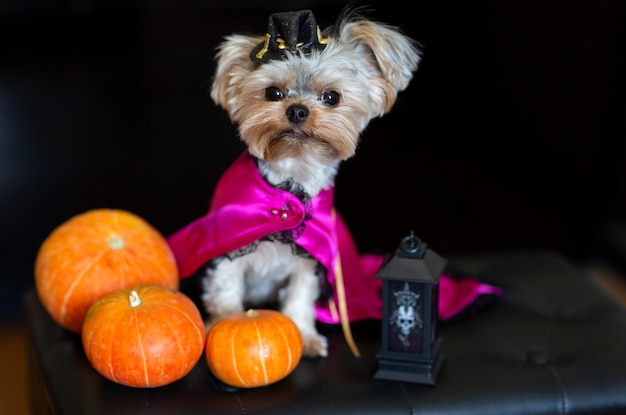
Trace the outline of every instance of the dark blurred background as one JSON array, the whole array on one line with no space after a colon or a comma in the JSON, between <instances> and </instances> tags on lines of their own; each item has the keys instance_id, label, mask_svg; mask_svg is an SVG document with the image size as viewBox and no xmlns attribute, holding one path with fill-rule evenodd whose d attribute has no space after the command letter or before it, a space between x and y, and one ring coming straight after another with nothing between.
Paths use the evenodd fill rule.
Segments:
<instances>
[{"instance_id":1,"label":"dark blurred background","mask_svg":"<svg viewBox=\"0 0 626 415\"><path fill-rule=\"evenodd\" d=\"M362 250L391 251L411 229L443 257L520 249L553 250L580 264L592 261L623 270L626 253L625 83L626 2L581 0L416 1L409 12L404 1L370 1L374 18L400 27L423 46L423 60L414 80L391 113L370 123L355 157L342 166L336 185L336 203ZM122 208L141 215L166 236L205 212L216 179L243 148L223 110L214 106L208 95L215 48L224 36L234 32L264 33L270 12L312 8L321 26L332 23L344 4L336 1L149 1L81 0L71 1L0 1L0 319L21 319L20 295L33 286L33 264L39 245L54 228L74 215L98 207Z\"/></svg>"}]
</instances>

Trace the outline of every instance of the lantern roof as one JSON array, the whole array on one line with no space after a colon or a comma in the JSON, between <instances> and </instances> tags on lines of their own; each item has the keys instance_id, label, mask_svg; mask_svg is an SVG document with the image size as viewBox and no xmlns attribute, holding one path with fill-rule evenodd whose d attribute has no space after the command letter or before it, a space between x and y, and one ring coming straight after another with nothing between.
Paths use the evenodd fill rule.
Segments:
<instances>
[{"instance_id":1,"label":"lantern roof","mask_svg":"<svg viewBox=\"0 0 626 415\"><path fill-rule=\"evenodd\" d=\"M393 256L387 258L377 273L375 278L401 280L412 282L416 282L429 283L433 284L438 283L440 277L447 263L447 260L428 248L426 243L421 242L411 231L411 234L403 239L400 245Z\"/></svg>"}]
</instances>

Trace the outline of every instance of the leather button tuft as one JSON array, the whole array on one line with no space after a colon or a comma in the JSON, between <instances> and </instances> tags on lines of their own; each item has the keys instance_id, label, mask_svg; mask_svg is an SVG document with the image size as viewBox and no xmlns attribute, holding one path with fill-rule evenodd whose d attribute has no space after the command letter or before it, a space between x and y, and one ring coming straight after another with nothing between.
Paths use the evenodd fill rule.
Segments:
<instances>
[{"instance_id":1,"label":"leather button tuft","mask_svg":"<svg viewBox=\"0 0 626 415\"><path fill-rule=\"evenodd\" d=\"M551 363L551 357L546 353L542 351L532 351L527 354L526 358L529 363L539 366L547 365L547 364Z\"/></svg>"}]
</instances>

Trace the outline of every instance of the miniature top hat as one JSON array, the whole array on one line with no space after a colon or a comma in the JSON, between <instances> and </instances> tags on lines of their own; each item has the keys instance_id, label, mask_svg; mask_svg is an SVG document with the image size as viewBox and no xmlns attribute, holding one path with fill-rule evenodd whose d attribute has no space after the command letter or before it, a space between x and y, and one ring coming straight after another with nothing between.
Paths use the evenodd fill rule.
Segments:
<instances>
[{"instance_id":1,"label":"miniature top hat","mask_svg":"<svg viewBox=\"0 0 626 415\"><path fill-rule=\"evenodd\" d=\"M277 13L270 15L268 22L268 28L265 41L256 46L250 54L250 58L255 62L261 64L273 59L281 59L285 57L287 53L295 53L299 52L307 55L314 49L323 50L330 39L323 37L311 10L302 10L300 11Z\"/></svg>"}]
</instances>

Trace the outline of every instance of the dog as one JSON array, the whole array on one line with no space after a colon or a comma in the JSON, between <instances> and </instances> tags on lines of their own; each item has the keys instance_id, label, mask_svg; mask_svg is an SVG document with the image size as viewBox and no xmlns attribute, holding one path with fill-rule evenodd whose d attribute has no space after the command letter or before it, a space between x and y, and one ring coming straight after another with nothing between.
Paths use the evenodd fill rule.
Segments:
<instances>
[{"instance_id":1,"label":"dog","mask_svg":"<svg viewBox=\"0 0 626 415\"><path fill-rule=\"evenodd\" d=\"M314 226L316 199L333 188L340 163L354 156L362 133L370 121L389 112L396 102L398 93L406 89L421 59L421 51L417 42L403 34L397 27L374 21L354 9L342 12L336 23L323 31L319 28L311 10L272 14L268 22L268 32L263 36L236 34L227 36L218 47L215 72L210 90L211 99L227 112L247 150L241 161L255 169L266 185L295 197L305 209L297 226L259 236L242 246L235 243L226 243L228 251L210 260L202 280L203 288L202 301L208 314L207 328L222 318L252 307L264 307L271 303L295 322L302 335L304 357L328 356L328 340L317 331L315 305L326 289L325 276L332 270L317 257L303 240ZM297 203L288 202L269 210L264 220L288 221L293 213L289 207ZM223 193L226 198L233 196L248 179L232 178ZM219 226L238 226L239 220L221 218ZM254 226L241 225L242 229L233 232L253 232ZM226 239L211 231L212 241ZM179 251L187 249L188 242Z\"/></svg>"}]
</instances>

